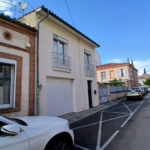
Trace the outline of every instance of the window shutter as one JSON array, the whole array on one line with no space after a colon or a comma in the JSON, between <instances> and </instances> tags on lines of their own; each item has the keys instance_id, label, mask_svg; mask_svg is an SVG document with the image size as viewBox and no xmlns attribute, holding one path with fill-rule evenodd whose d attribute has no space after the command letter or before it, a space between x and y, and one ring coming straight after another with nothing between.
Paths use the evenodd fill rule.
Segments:
<instances>
[{"instance_id":1,"label":"window shutter","mask_svg":"<svg viewBox=\"0 0 150 150\"><path fill-rule=\"evenodd\" d=\"M91 64L91 55L89 55L89 64Z\"/></svg>"},{"instance_id":2,"label":"window shutter","mask_svg":"<svg viewBox=\"0 0 150 150\"><path fill-rule=\"evenodd\" d=\"M126 76L126 69L123 69L123 75Z\"/></svg>"},{"instance_id":3,"label":"window shutter","mask_svg":"<svg viewBox=\"0 0 150 150\"><path fill-rule=\"evenodd\" d=\"M121 77L121 68L119 71L119 77Z\"/></svg>"}]
</instances>

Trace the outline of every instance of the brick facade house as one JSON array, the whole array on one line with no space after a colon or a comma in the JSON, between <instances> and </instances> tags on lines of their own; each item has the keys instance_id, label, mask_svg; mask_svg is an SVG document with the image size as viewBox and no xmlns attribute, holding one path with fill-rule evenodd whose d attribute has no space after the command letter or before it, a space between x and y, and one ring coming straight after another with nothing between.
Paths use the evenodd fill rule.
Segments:
<instances>
[{"instance_id":1,"label":"brick facade house","mask_svg":"<svg viewBox=\"0 0 150 150\"><path fill-rule=\"evenodd\" d=\"M35 103L35 45L36 29L26 25L9 17L2 14L0 14L0 113L3 113L9 115L7 116L28 115L34 115L35 109L34 111Z\"/></svg>"}]
</instances>

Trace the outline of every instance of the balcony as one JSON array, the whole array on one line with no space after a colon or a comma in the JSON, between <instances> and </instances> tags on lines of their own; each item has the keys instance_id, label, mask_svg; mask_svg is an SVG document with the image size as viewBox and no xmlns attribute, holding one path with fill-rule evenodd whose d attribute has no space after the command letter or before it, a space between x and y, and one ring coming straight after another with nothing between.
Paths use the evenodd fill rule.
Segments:
<instances>
[{"instance_id":1,"label":"balcony","mask_svg":"<svg viewBox=\"0 0 150 150\"><path fill-rule=\"evenodd\" d=\"M71 57L65 56L65 55L54 52L53 53L53 69L65 71L71 72Z\"/></svg>"},{"instance_id":2,"label":"balcony","mask_svg":"<svg viewBox=\"0 0 150 150\"><path fill-rule=\"evenodd\" d=\"M89 64L85 63L85 75L87 75L94 76L95 75L95 71L94 67L96 66Z\"/></svg>"}]
</instances>

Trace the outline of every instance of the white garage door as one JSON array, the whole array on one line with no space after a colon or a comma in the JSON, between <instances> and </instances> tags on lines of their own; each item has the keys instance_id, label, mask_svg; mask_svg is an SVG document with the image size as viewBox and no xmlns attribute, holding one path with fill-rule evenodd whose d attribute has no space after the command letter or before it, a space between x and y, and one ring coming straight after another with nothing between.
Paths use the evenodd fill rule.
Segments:
<instances>
[{"instance_id":1,"label":"white garage door","mask_svg":"<svg viewBox=\"0 0 150 150\"><path fill-rule=\"evenodd\" d=\"M47 95L46 93L47 99L47 115L58 116L73 112L73 106L72 89L72 82L71 80L61 79L47 79Z\"/></svg>"}]
</instances>

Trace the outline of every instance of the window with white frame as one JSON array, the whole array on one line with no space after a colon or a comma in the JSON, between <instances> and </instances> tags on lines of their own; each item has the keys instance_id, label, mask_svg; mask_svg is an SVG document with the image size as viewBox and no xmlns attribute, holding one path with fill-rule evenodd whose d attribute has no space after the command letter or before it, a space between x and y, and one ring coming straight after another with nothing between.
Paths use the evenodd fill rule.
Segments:
<instances>
[{"instance_id":1,"label":"window with white frame","mask_svg":"<svg viewBox=\"0 0 150 150\"><path fill-rule=\"evenodd\" d=\"M14 106L15 94L15 85L14 87L15 83L15 66L16 62L15 60L11 60L2 58L0 58L0 108L5 108L12 107Z\"/></svg>"},{"instance_id":2,"label":"window with white frame","mask_svg":"<svg viewBox=\"0 0 150 150\"><path fill-rule=\"evenodd\" d=\"M91 52L85 50L84 53L85 63L87 64L91 64Z\"/></svg>"},{"instance_id":3,"label":"window with white frame","mask_svg":"<svg viewBox=\"0 0 150 150\"><path fill-rule=\"evenodd\" d=\"M53 37L53 48L54 58L58 60L60 64L65 64L65 56L67 52L67 45L68 41L54 34Z\"/></svg>"},{"instance_id":4,"label":"window with white frame","mask_svg":"<svg viewBox=\"0 0 150 150\"><path fill-rule=\"evenodd\" d=\"M124 69L120 69L119 72L119 77L123 77L126 76L126 70Z\"/></svg>"},{"instance_id":5,"label":"window with white frame","mask_svg":"<svg viewBox=\"0 0 150 150\"><path fill-rule=\"evenodd\" d=\"M101 73L102 78L102 82L106 82L106 73L104 72Z\"/></svg>"}]
</instances>

